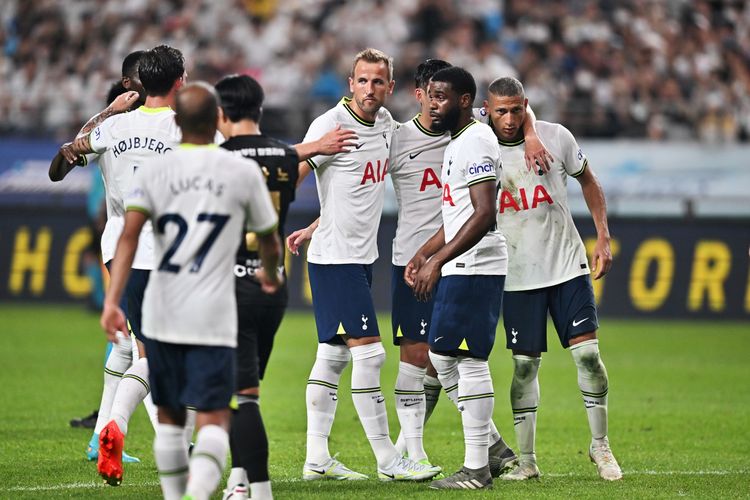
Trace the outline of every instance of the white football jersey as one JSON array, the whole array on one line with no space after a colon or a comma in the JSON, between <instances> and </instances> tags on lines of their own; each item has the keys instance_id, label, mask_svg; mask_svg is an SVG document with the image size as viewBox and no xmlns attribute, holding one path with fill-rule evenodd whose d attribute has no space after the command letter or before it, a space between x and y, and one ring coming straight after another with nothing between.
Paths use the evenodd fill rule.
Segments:
<instances>
[{"instance_id":1,"label":"white football jersey","mask_svg":"<svg viewBox=\"0 0 750 500\"><path fill-rule=\"evenodd\" d=\"M379 109L375 122L369 122L356 115L349 105L351 99L343 98L337 105L312 122L303 142L317 140L337 125L356 131L358 137L357 144L347 152L329 156L316 156L308 160L308 164L314 169L321 208L319 226L313 234L307 255L308 262L319 264L341 264L345 263L372 264L378 257L377 236L384 200L385 179L389 166L389 153L393 131L397 124L385 108Z\"/></svg>"},{"instance_id":2,"label":"white football jersey","mask_svg":"<svg viewBox=\"0 0 750 500\"><path fill-rule=\"evenodd\" d=\"M492 131L488 126L473 120L452 137L445 151L442 172L443 193L442 200L442 217L446 243L452 240L460 229L474 212L469 190L470 186L484 182L492 182L493 186L497 186L501 173L501 155L497 140ZM441 275L505 275L507 271L508 259L505 239L499 230L493 228L473 247L461 255L443 265Z\"/></svg>"},{"instance_id":3,"label":"white football jersey","mask_svg":"<svg viewBox=\"0 0 750 500\"><path fill-rule=\"evenodd\" d=\"M266 234L275 231L278 219L260 168L253 160L241 158L215 145L204 146L182 145L166 155L143 164L134 177L130 194L127 199L127 210L142 211L154 224L156 267L150 274L142 309L144 334L150 339L171 343L236 347L237 338L237 311L233 270L237 249L246 231ZM248 162L255 164L255 168L248 168Z\"/></svg>"},{"instance_id":4,"label":"white football jersey","mask_svg":"<svg viewBox=\"0 0 750 500\"><path fill-rule=\"evenodd\" d=\"M129 192L134 173L145 162L172 150L180 141L181 133L174 120L174 113L169 107L157 108L148 108L142 106L135 110L110 117L90 133L90 142L93 150L100 154L99 163L105 187L105 196L107 211L107 221L102 236L101 245L103 262L108 262L113 258L117 242L124 226L124 199ZM132 269L154 269L154 255L153 232L150 222L143 227Z\"/></svg>"},{"instance_id":5,"label":"white football jersey","mask_svg":"<svg viewBox=\"0 0 750 500\"><path fill-rule=\"evenodd\" d=\"M498 199L498 216L499 226L507 240L509 255L509 267L504 289L510 291L537 289L558 284L590 272L584 246L574 224L567 202L567 177L582 175L587 166L587 160L572 134L560 124L536 121L536 129L538 136L555 160L549 172L542 175L528 170L524 158L526 144L523 140L511 144L500 141L503 163L501 186Z\"/></svg>"},{"instance_id":6,"label":"white football jersey","mask_svg":"<svg viewBox=\"0 0 750 500\"><path fill-rule=\"evenodd\" d=\"M389 171L398 204L398 218L396 234L392 246L392 263L397 266L406 266L422 245L439 230L442 223L441 204L442 193L441 170L445 148L450 141L450 133L434 132L424 128L418 121L419 115L412 120L401 125L393 135Z\"/></svg>"}]
</instances>

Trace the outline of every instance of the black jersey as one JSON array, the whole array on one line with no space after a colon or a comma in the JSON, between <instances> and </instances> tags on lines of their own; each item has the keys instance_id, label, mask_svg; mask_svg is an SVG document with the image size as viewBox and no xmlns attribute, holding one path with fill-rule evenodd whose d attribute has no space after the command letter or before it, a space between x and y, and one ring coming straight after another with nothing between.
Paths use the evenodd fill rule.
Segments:
<instances>
[{"instance_id":1,"label":"black jersey","mask_svg":"<svg viewBox=\"0 0 750 500\"><path fill-rule=\"evenodd\" d=\"M243 135L232 137L220 146L246 158L255 160L260 166L265 177L268 188L279 218L278 233L282 241L282 254L281 265L283 269L284 244L284 227L289 205L294 200L295 188L298 178L298 167L299 159L295 149L282 142L264 135ZM285 284L274 296L262 293L259 282L255 278L255 272L261 266L256 235L249 232L238 250L234 270L238 303L244 304L286 304L288 295Z\"/></svg>"}]
</instances>

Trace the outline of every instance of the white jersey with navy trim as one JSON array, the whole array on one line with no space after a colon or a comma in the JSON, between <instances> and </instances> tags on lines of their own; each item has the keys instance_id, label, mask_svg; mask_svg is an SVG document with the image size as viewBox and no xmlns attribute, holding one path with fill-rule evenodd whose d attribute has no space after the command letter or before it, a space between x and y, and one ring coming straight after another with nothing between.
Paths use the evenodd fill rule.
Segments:
<instances>
[{"instance_id":1,"label":"white jersey with navy trim","mask_svg":"<svg viewBox=\"0 0 750 500\"><path fill-rule=\"evenodd\" d=\"M266 234L275 231L278 219L260 168L253 160L241 158L215 145L205 146L182 145L170 153L145 163L135 174L126 209L144 212L154 224L156 267L150 276L143 303L143 333L150 339L171 343L236 347L237 339L237 312L233 269L237 250L246 231Z\"/></svg>"},{"instance_id":2,"label":"white jersey with navy trim","mask_svg":"<svg viewBox=\"0 0 750 500\"><path fill-rule=\"evenodd\" d=\"M124 226L124 199L129 192L134 173L145 161L160 156L173 149L180 141L181 133L174 120L174 113L169 107L157 108L141 107L133 111L113 116L107 119L89 134L92 149L99 154L99 163L105 187L105 198L107 210L107 221L101 239L102 258L105 263L113 258L117 242ZM149 221L143 228L132 267L136 269L154 269L154 248L152 227Z\"/></svg>"},{"instance_id":3,"label":"white jersey with navy trim","mask_svg":"<svg viewBox=\"0 0 750 500\"><path fill-rule=\"evenodd\" d=\"M357 144L348 151L329 156L316 156L308 160L308 164L314 169L321 211L319 225L313 235L307 254L308 262L319 264L372 264L378 257L377 236L384 200L385 179L389 166L389 155L393 131L397 125L385 107L379 110L374 122L367 121L356 115L350 106L351 99L345 97L334 107L312 122L303 142L315 141L337 126L355 131L358 137Z\"/></svg>"},{"instance_id":4,"label":"white jersey with navy trim","mask_svg":"<svg viewBox=\"0 0 750 500\"><path fill-rule=\"evenodd\" d=\"M584 246L572 219L567 200L567 180L569 176L577 177L583 173L587 166L587 160L572 134L562 125L543 121L536 121L537 135L555 160L551 165L551 171L543 174L527 170L525 159L525 144L523 140L513 143L500 142L503 161L501 188L498 199L498 214L499 226L507 240L510 261L505 287L507 291L529 290L552 286L586 274L590 273Z\"/></svg>"},{"instance_id":5,"label":"white jersey with navy trim","mask_svg":"<svg viewBox=\"0 0 750 500\"><path fill-rule=\"evenodd\" d=\"M502 169L500 149L493 132L488 126L473 120L453 137L445 150L442 173L443 192L442 201L442 216L446 243L452 240L474 211L470 196L469 187L484 182L491 182L493 186L497 186ZM508 260L505 239L500 231L492 229L473 247L461 255L443 265L441 275L504 275L507 271Z\"/></svg>"},{"instance_id":6,"label":"white jersey with navy trim","mask_svg":"<svg viewBox=\"0 0 750 500\"><path fill-rule=\"evenodd\" d=\"M422 245L439 230L442 223L441 206L442 184L440 178L445 148L450 141L450 134L426 130L418 121L419 116L401 125L394 134L391 151L389 172L398 204L398 220L396 233L392 247L392 264L398 266L406 266Z\"/></svg>"}]
</instances>

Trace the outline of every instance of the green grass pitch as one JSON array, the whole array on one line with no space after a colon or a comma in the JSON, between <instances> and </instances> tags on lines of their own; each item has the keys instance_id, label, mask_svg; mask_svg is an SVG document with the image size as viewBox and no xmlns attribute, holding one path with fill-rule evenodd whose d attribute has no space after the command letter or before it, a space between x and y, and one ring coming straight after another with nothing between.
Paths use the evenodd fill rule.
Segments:
<instances>
[{"instance_id":1,"label":"green grass pitch","mask_svg":"<svg viewBox=\"0 0 750 500\"><path fill-rule=\"evenodd\" d=\"M721 498L750 497L750 323L602 320L601 351L610 376L610 441L626 477L614 484L600 481L586 453L590 435L571 357L558 346L550 329L551 352L544 357L540 372L542 397L538 419L537 452L542 479L518 484L496 481L493 491L448 493L429 491L426 484L384 484L374 480L351 483L324 482L306 483L300 479L305 447L305 382L315 354L314 322L311 313L290 313L282 324L262 392L262 408L270 440L273 487L277 498L410 498L454 495L479 497L582 498L624 497L629 498ZM68 427L68 419L85 414L97 406L101 388L104 339L96 316L76 307L2 305L0 309L0 377L2 392L0 411L0 498L159 498L160 492L152 455L152 431L142 408L135 413L125 450L143 459L141 464L126 465L123 485L115 489L101 484L94 465L83 458L90 431ZM331 451L352 468L376 477L374 460L348 396L350 367L342 378L339 407L330 442ZM460 466L464 454L459 415L444 395L426 429L425 444L432 461L451 473ZM507 393L512 370L509 354L499 341L491 360L496 392L495 421L510 443L515 443ZM398 430L392 395L398 357L398 351L386 341L388 358L381 381L387 400L393 438ZM382 332L391 332L386 315L379 318Z\"/></svg>"}]
</instances>

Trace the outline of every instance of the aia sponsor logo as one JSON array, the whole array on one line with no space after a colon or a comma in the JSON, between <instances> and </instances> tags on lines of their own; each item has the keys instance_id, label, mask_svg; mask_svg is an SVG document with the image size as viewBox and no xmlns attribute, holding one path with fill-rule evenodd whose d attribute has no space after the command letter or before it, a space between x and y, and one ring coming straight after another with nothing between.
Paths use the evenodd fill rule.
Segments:
<instances>
[{"instance_id":1,"label":"aia sponsor logo","mask_svg":"<svg viewBox=\"0 0 750 500\"><path fill-rule=\"evenodd\" d=\"M433 169L428 167L423 171L423 175L419 191L424 192L427 188L434 185L437 189L441 189L442 185L437 175Z\"/></svg>"},{"instance_id":2,"label":"aia sponsor logo","mask_svg":"<svg viewBox=\"0 0 750 500\"><path fill-rule=\"evenodd\" d=\"M377 160L375 164L371 161L367 161L360 185L363 185L369 182L373 184L383 182L388 171L389 161L387 158L384 163L381 164L381 160Z\"/></svg>"},{"instance_id":3,"label":"aia sponsor logo","mask_svg":"<svg viewBox=\"0 0 750 500\"><path fill-rule=\"evenodd\" d=\"M455 206L455 204L451 196L450 190L450 186L447 182L443 187L443 192L442 203L443 205L448 204L451 206Z\"/></svg>"},{"instance_id":4,"label":"aia sponsor logo","mask_svg":"<svg viewBox=\"0 0 750 500\"><path fill-rule=\"evenodd\" d=\"M533 194L529 195L525 188L518 189L518 195L517 199L507 190L502 190L499 201L499 213L504 213L507 209L511 209L517 212L523 210L534 209L543 203L552 204L554 203L551 197L542 184L534 187Z\"/></svg>"}]
</instances>

